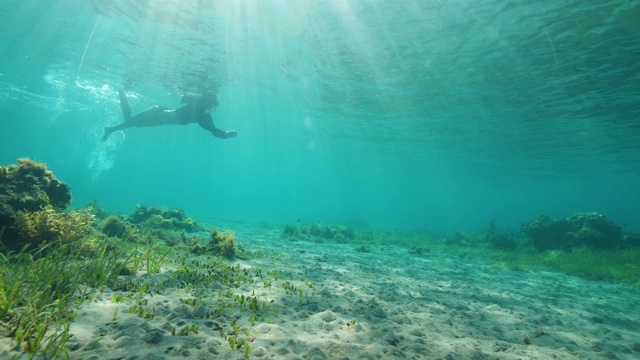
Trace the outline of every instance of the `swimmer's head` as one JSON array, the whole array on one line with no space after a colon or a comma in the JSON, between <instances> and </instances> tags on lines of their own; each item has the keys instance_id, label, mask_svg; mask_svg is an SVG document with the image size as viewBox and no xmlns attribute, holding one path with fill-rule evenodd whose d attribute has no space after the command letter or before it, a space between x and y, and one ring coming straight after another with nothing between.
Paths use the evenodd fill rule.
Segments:
<instances>
[{"instance_id":1,"label":"swimmer's head","mask_svg":"<svg viewBox=\"0 0 640 360\"><path fill-rule=\"evenodd\" d=\"M200 101L200 105L205 109L210 109L212 110L218 107L220 101L220 97L218 93L214 92L210 92L208 91L203 93L201 98Z\"/></svg>"}]
</instances>

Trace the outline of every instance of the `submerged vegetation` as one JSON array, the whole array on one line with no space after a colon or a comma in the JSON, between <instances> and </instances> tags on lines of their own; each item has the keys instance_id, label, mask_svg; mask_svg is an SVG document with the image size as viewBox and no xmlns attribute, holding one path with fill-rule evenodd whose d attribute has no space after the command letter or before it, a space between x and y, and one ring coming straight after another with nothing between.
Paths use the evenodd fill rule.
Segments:
<instances>
[{"instance_id":1,"label":"submerged vegetation","mask_svg":"<svg viewBox=\"0 0 640 360\"><path fill-rule=\"evenodd\" d=\"M191 252L195 254L209 254L222 256L229 259L233 259L236 255L235 240L235 234L230 229L222 232L215 227L210 233L210 237L208 243L203 243L197 238L190 239L188 246Z\"/></svg>"},{"instance_id":2,"label":"submerged vegetation","mask_svg":"<svg viewBox=\"0 0 640 360\"><path fill-rule=\"evenodd\" d=\"M27 159L20 159L18 164L0 168L0 240L0 336L11 339L15 352L25 352L32 358L39 354L51 359L68 357L67 343L71 337L70 326L80 305L100 299L105 292L114 293L110 301L128 306L129 312L145 320L153 320L156 309L148 304L150 294L177 290L187 295L183 300L185 305L198 309L198 316L192 315L197 323L182 326L179 321L166 333L178 336L196 336L202 324L213 327L232 349L248 355L251 349L250 327L278 311L273 298L268 301L256 295L256 289L283 289L282 295L302 296L305 292L277 272L228 264L229 260L253 256L238 244L234 233L229 229L221 231L216 228L207 233L206 228L185 215L181 210L139 206L128 216L110 214L94 202L87 208L65 211L71 199L68 187L57 180L45 166ZM218 296L206 295L202 290L215 284ZM210 321L222 317L232 319L228 324L221 320ZM112 315L114 320L119 316L116 308ZM156 273L157 280L148 277Z\"/></svg>"},{"instance_id":3,"label":"submerged vegetation","mask_svg":"<svg viewBox=\"0 0 640 360\"><path fill-rule=\"evenodd\" d=\"M80 260L69 246L58 242L40 245L35 251L0 254L0 327L3 335L14 339L17 349L32 354L41 353L52 359L66 352L65 345L70 338L69 329L70 321L76 316L72 309L84 296L80 289L115 284L122 254L118 252L107 254L103 251L98 257Z\"/></svg>"},{"instance_id":4,"label":"submerged vegetation","mask_svg":"<svg viewBox=\"0 0 640 360\"><path fill-rule=\"evenodd\" d=\"M640 236L632 233L624 233L608 219L600 214L591 213L573 214L567 219L552 220L544 215L524 226L522 235L499 231L494 220L490 222L486 230L472 235L459 231L448 235L436 234L392 232L379 232L368 230L357 230L342 226L335 226L324 224L300 225L284 225L282 237L294 241L299 240L319 242L332 241L338 243L350 242L359 245L354 251L369 252L372 246L399 246L407 248L410 254L421 256L449 255L457 257L462 261L476 260L489 263L495 266L521 271L553 271L595 280L602 280L625 283L640 287ZM540 245L544 238L537 234L550 231L554 234L556 242L547 241ZM312 233L311 229L323 229ZM350 234L348 237L339 234ZM535 236L528 236L533 232ZM563 225L556 227L558 223Z\"/></svg>"},{"instance_id":5,"label":"submerged vegetation","mask_svg":"<svg viewBox=\"0 0 640 360\"><path fill-rule=\"evenodd\" d=\"M625 283L640 287L640 248L608 250L600 250L584 246L571 251L553 250L540 252L536 251L504 252L493 252L489 254L494 264L513 270L533 270L554 271L595 280L602 280Z\"/></svg>"},{"instance_id":6,"label":"submerged vegetation","mask_svg":"<svg viewBox=\"0 0 640 360\"><path fill-rule=\"evenodd\" d=\"M38 222L42 222L56 217L69 206L71 199L71 194L68 186L59 180L47 169L45 165L25 158L19 159L17 163L6 167L0 166L0 230L1 228L0 239L5 247L19 252L25 244L38 245L38 236L43 235L43 230L38 228ZM49 227L54 231L63 231L67 229ZM15 222L18 218L21 222Z\"/></svg>"},{"instance_id":7,"label":"submerged vegetation","mask_svg":"<svg viewBox=\"0 0 640 360\"><path fill-rule=\"evenodd\" d=\"M57 210L50 206L48 206L40 210L34 211L18 211L15 220L15 225L23 239L27 241L28 245L34 246L52 239L57 239L64 244L69 244L75 246L81 244L81 240L87 236L91 230L93 219L90 208L65 212Z\"/></svg>"},{"instance_id":8,"label":"submerged vegetation","mask_svg":"<svg viewBox=\"0 0 640 360\"><path fill-rule=\"evenodd\" d=\"M127 312L150 322L155 316L156 308L148 303L150 294L178 290L185 295L183 303L193 309L194 323L182 326L180 320L165 333L177 336L196 336L203 325L212 327L232 349L248 355L251 350L251 327L279 311L273 299L263 299L255 293L257 289L273 289L274 294L282 291L282 296L304 296L303 287L283 278L283 273L255 268L244 268L228 262L239 256L247 258L253 254L238 246L234 231L213 229L205 240L199 233L186 233L184 224L190 224L192 230L203 229L190 218L171 216L171 224L159 229L154 226L166 220L162 215L182 213L145 207L145 213L150 214L150 220L143 219L138 208L134 212L136 219L109 214L101 221L95 221L91 206L84 209L64 212L50 208L34 211L21 211L16 218L17 227L26 239L32 239L34 243L25 245L19 253L5 248L0 253L0 335L11 338L15 346L14 350L28 353L30 358L38 354L51 358L68 357L66 344L71 337L69 329L79 306L102 297L105 291L114 294L110 301L126 305L129 311L113 311L113 320ZM217 288L217 296L207 295L202 289ZM157 273L155 281L148 277ZM219 319L232 319L226 323Z\"/></svg>"}]
</instances>

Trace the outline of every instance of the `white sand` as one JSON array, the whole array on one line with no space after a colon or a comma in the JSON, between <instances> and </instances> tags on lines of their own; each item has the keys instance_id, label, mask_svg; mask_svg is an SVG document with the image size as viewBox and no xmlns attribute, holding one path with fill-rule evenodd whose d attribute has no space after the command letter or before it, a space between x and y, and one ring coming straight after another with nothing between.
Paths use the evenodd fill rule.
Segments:
<instances>
[{"instance_id":1,"label":"white sand","mask_svg":"<svg viewBox=\"0 0 640 360\"><path fill-rule=\"evenodd\" d=\"M270 307L280 310L252 326L245 311L240 313L239 326L249 329L252 340L249 358L268 359L622 359L640 359L640 290L629 286L590 281L555 273L515 272L484 266L470 260L412 255L400 247L369 247L370 253L357 252L354 245L318 244L280 239L276 231L257 230L234 228L237 238L251 250L262 249L281 253L281 257L236 262L245 267L280 270L286 274L278 282L288 281L305 291L305 296L286 295L280 286L264 287L262 283L233 290L238 294L249 294L253 291L263 300L274 300ZM215 328L214 322L229 330L232 316L205 319L203 315L212 309L222 288L214 285L211 289L199 289L204 296L203 304L196 308L183 304L181 299L193 298L194 292L172 289L153 296L147 295L145 308L155 307L155 316L148 321L128 311L134 300L116 304L111 300L113 293L108 289L99 300L81 305L71 329L74 337L68 342L70 359L245 359L243 351L231 350L228 343ZM199 324L199 333L186 336L172 336L170 329ZM161 281L163 274L140 278L146 281ZM5 341L0 343L0 358L8 354ZM303 283L306 278L316 285L310 289ZM355 319L355 325L346 324ZM118 316L113 320L115 308Z\"/></svg>"}]
</instances>

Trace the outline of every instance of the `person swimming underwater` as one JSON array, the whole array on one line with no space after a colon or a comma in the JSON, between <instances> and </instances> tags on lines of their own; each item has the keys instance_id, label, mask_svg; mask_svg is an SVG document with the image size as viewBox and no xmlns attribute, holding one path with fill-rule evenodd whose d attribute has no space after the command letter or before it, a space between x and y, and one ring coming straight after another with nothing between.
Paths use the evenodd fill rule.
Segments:
<instances>
[{"instance_id":1,"label":"person swimming underwater","mask_svg":"<svg viewBox=\"0 0 640 360\"><path fill-rule=\"evenodd\" d=\"M216 109L219 104L219 97L216 93L210 92L205 92L202 96L184 95L181 100L184 105L174 110L161 106L155 106L134 115L131 114L131 108L123 91L119 90L120 105L124 117L124 121L118 125L105 127L102 142L106 141L111 133L116 131L134 127L142 127L157 126L171 124L180 124L184 125L193 123L197 123L204 129L212 133L213 136L224 139L231 138L237 136L236 130L224 131L219 129L214 125L211 114Z\"/></svg>"}]
</instances>

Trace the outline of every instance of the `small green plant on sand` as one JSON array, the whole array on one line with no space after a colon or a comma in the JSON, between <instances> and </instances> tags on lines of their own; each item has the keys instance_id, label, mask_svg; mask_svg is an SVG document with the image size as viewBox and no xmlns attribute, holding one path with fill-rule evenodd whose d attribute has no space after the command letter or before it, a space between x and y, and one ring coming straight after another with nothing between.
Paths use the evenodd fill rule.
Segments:
<instances>
[{"instance_id":1,"label":"small green plant on sand","mask_svg":"<svg viewBox=\"0 0 640 360\"><path fill-rule=\"evenodd\" d=\"M154 243L148 246L147 250L143 256L147 274L160 273L161 267L167 260L168 255L171 255L172 249L167 247L163 249L158 245Z\"/></svg>"},{"instance_id":2,"label":"small green plant on sand","mask_svg":"<svg viewBox=\"0 0 640 360\"><path fill-rule=\"evenodd\" d=\"M198 334L200 328L197 324L193 324L190 326L186 326L186 325L179 330L175 335L180 336L187 336L191 334Z\"/></svg>"},{"instance_id":3,"label":"small green plant on sand","mask_svg":"<svg viewBox=\"0 0 640 360\"><path fill-rule=\"evenodd\" d=\"M89 287L100 288L113 282L117 276L117 259L121 254L115 251L110 253L103 250L97 258L84 258L74 251L74 247L59 240L48 244L43 243L36 249L28 251L0 253L0 330L7 336L13 339L18 347L32 357L39 353L50 359L66 355L65 345L70 337L69 324L75 316L72 308L87 297Z\"/></svg>"},{"instance_id":4,"label":"small green plant on sand","mask_svg":"<svg viewBox=\"0 0 640 360\"><path fill-rule=\"evenodd\" d=\"M231 349L234 350L243 351L245 356L249 355L251 351L250 343L254 341L254 338L250 336L250 331L247 329L241 329L237 323L237 318L233 318L231 326L226 332L223 327L216 323L214 323L214 329L218 331L223 338L229 343ZM247 337L240 337L244 335Z\"/></svg>"}]
</instances>

